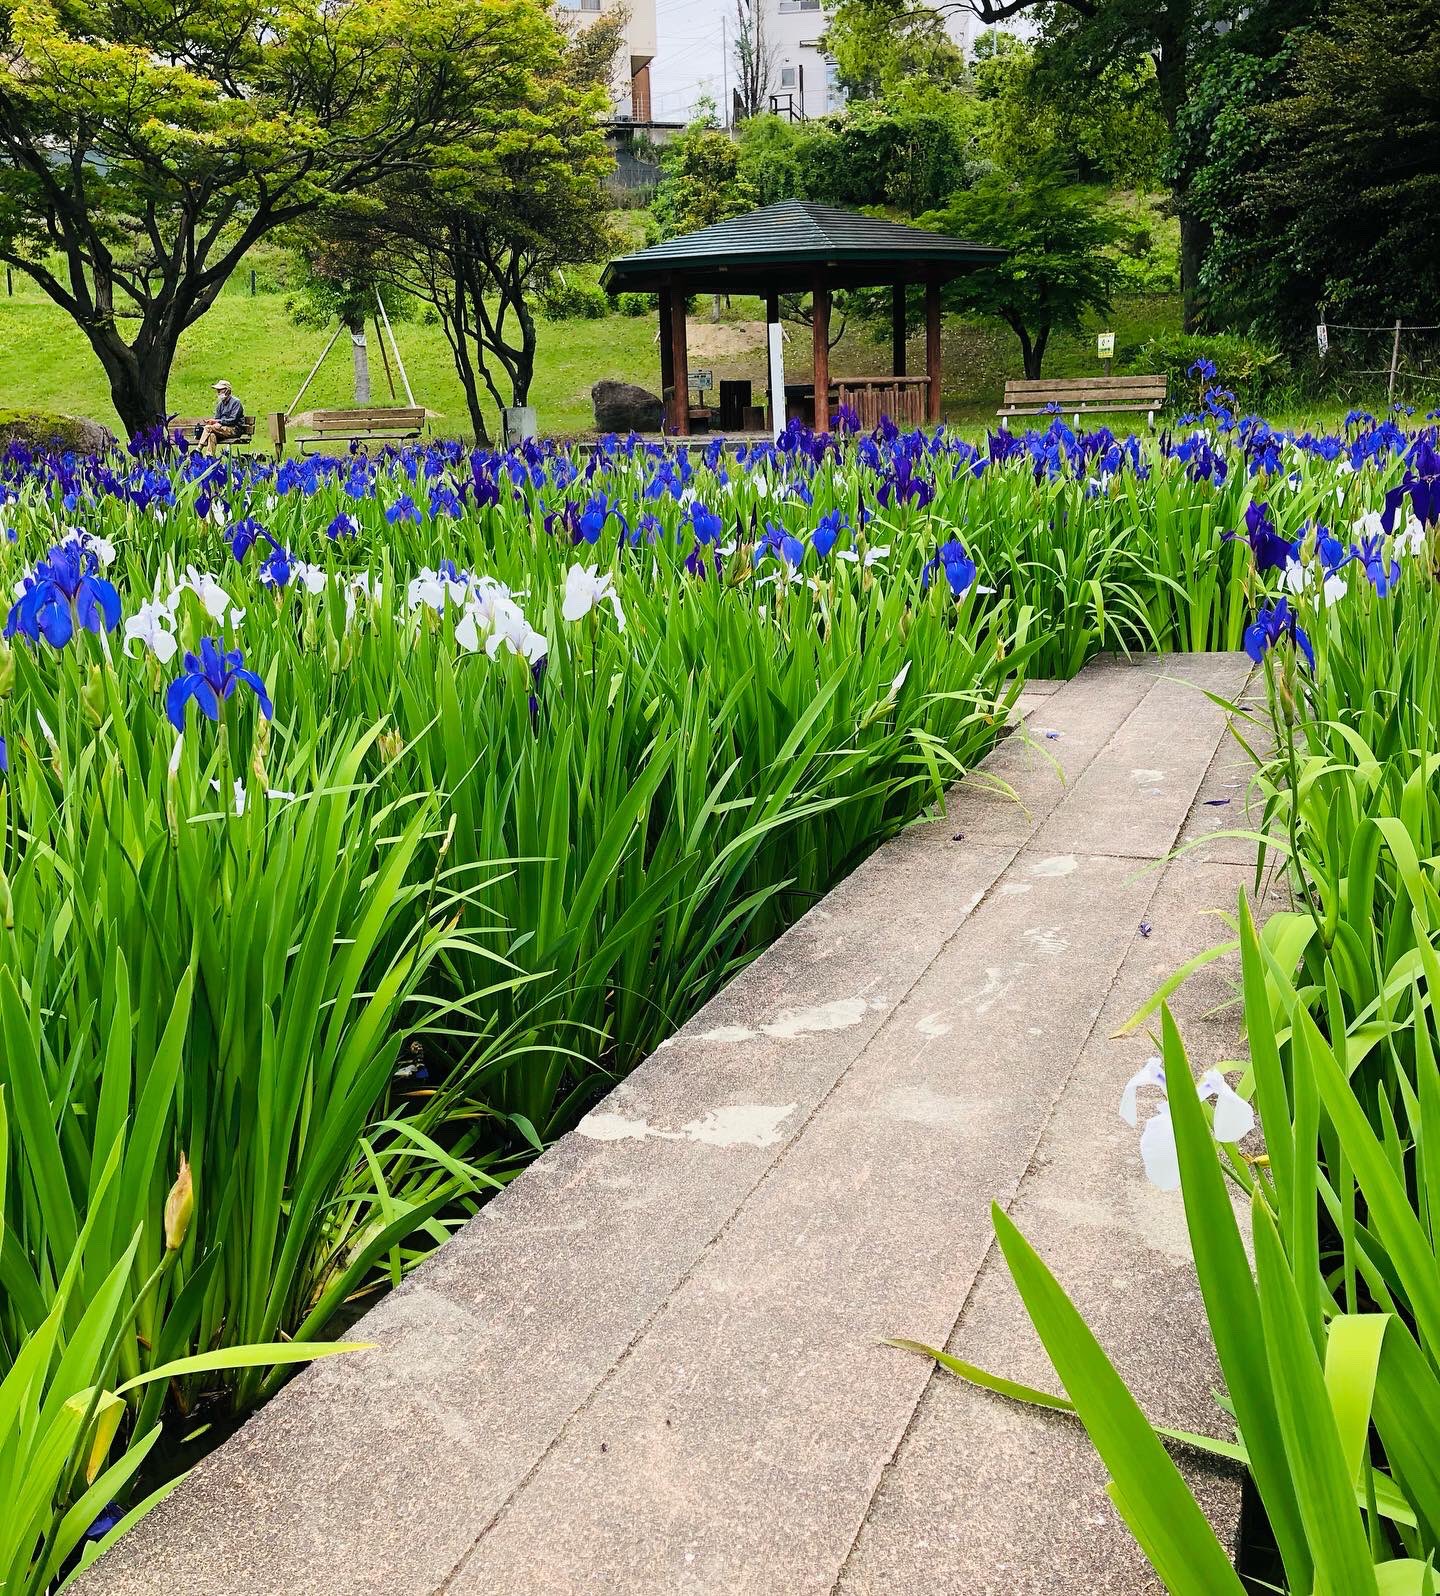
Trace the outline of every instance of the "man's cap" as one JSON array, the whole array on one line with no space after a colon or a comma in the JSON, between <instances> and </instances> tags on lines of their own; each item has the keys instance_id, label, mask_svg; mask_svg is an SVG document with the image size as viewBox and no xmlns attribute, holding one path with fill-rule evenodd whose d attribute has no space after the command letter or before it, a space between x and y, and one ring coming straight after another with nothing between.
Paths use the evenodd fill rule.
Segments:
<instances>
[{"instance_id":1,"label":"man's cap","mask_svg":"<svg viewBox=\"0 0 1440 1596\"><path fill-rule=\"evenodd\" d=\"M212 386L215 391L230 390L231 384L226 380L223 379L216 381Z\"/></svg>"}]
</instances>

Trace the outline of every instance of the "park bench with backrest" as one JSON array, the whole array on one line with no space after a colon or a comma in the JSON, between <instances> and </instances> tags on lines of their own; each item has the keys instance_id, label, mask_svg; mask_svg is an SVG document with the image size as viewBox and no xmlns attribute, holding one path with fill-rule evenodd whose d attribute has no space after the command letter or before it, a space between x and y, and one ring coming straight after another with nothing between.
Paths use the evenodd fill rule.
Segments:
<instances>
[{"instance_id":1,"label":"park bench with backrest","mask_svg":"<svg viewBox=\"0 0 1440 1596\"><path fill-rule=\"evenodd\" d=\"M248 450L253 446L256 423L255 417L246 415L233 427L234 437L219 440L218 447L223 450ZM200 430L203 423L212 419L211 417L177 417L171 418L167 424L168 433L181 435L189 445L198 447Z\"/></svg>"},{"instance_id":2,"label":"park bench with backrest","mask_svg":"<svg viewBox=\"0 0 1440 1596\"><path fill-rule=\"evenodd\" d=\"M1012 379L1006 382L1003 403L997 414L1002 417L1040 415L1057 410L1064 415L1123 412L1154 412L1164 409L1167 391L1167 377L1162 373L1151 375L1062 379Z\"/></svg>"},{"instance_id":3,"label":"park bench with backrest","mask_svg":"<svg viewBox=\"0 0 1440 1596\"><path fill-rule=\"evenodd\" d=\"M271 433L278 452L283 451L288 436L304 452L341 443L355 444L375 442L396 443L419 438L427 413L422 406L394 406L382 408L358 408L310 411L289 419L278 413L271 418ZM291 433L291 426L302 430Z\"/></svg>"}]
</instances>

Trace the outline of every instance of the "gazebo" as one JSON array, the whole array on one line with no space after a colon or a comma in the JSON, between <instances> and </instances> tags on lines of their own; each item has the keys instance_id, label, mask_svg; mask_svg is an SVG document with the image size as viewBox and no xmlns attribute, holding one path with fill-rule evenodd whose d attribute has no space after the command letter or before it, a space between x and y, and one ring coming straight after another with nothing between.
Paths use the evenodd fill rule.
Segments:
<instances>
[{"instance_id":1,"label":"gazebo","mask_svg":"<svg viewBox=\"0 0 1440 1596\"><path fill-rule=\"evenodd\" d=\"M669 431L682 436L690 432L685 300L692 293L756 294L764 300L769 331L768 385L772 428L777 434L787 418L778 310L781 293L811 293L813 308L814 425L828 429L832 402L851 405L871 424L883 408L898 422L935 423L941 418L940 290L944 282L1005 257L1005 251L864 214L806 202L788 201L758 209L610 261L600 279L607 291L654 292L658 294L662 383ZM892 378L831 379L829 356L831 296L834 290L888 285L892 292ZM927 364L923 378L906 374L906 295L911 285L924 285Z\"/></svg>"}]
</instances>

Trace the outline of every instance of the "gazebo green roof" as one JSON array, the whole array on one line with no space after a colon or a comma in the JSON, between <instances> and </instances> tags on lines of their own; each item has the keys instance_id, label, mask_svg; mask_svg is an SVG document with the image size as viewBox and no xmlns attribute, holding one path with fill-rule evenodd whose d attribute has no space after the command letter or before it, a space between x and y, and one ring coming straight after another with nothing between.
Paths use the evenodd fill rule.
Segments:
<instances>
[{"instance_id":1,"label":"gazebo green roof","mask_svg":"<svg viewBox=\"0 0 1440 1596\"><path fill-rule=\"evenodd\" d=\"M764 207L609 261L600 281L608 291L654 291L671 285L685 292L789 293L809 290L819 271L831 287L850 287L951 278L1004 258L1006 251L865 214L802 201L788 201Z\"/></svg>"}]
</instances>

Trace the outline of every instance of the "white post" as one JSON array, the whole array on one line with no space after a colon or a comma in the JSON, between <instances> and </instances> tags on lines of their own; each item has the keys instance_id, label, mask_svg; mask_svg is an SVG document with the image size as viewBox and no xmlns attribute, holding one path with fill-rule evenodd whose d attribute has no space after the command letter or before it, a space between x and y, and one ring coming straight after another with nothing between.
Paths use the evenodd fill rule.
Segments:
<instances>
[{"instance_id":1,"label":"white post","mask_svg":"<svg viewBox=\"0 0 1440 1596\"><path fill-rule=\"evenodd\" d=\"M415 407L415 401L392 328L380 294L377 289L376 297L397 367L400 373L410 407Z\"/></svg>"},{"instance_id":2,"label":"white post","mask_svg":"<svg viewBox=\"0 0 1440 1596\"><path fill-rule=\"evenodd\" d=\"M781 323L777 320L768 324L768 385L773 439L778 440L786 423L786 410L782 331Z\"/></svg>"}]
</instances>

